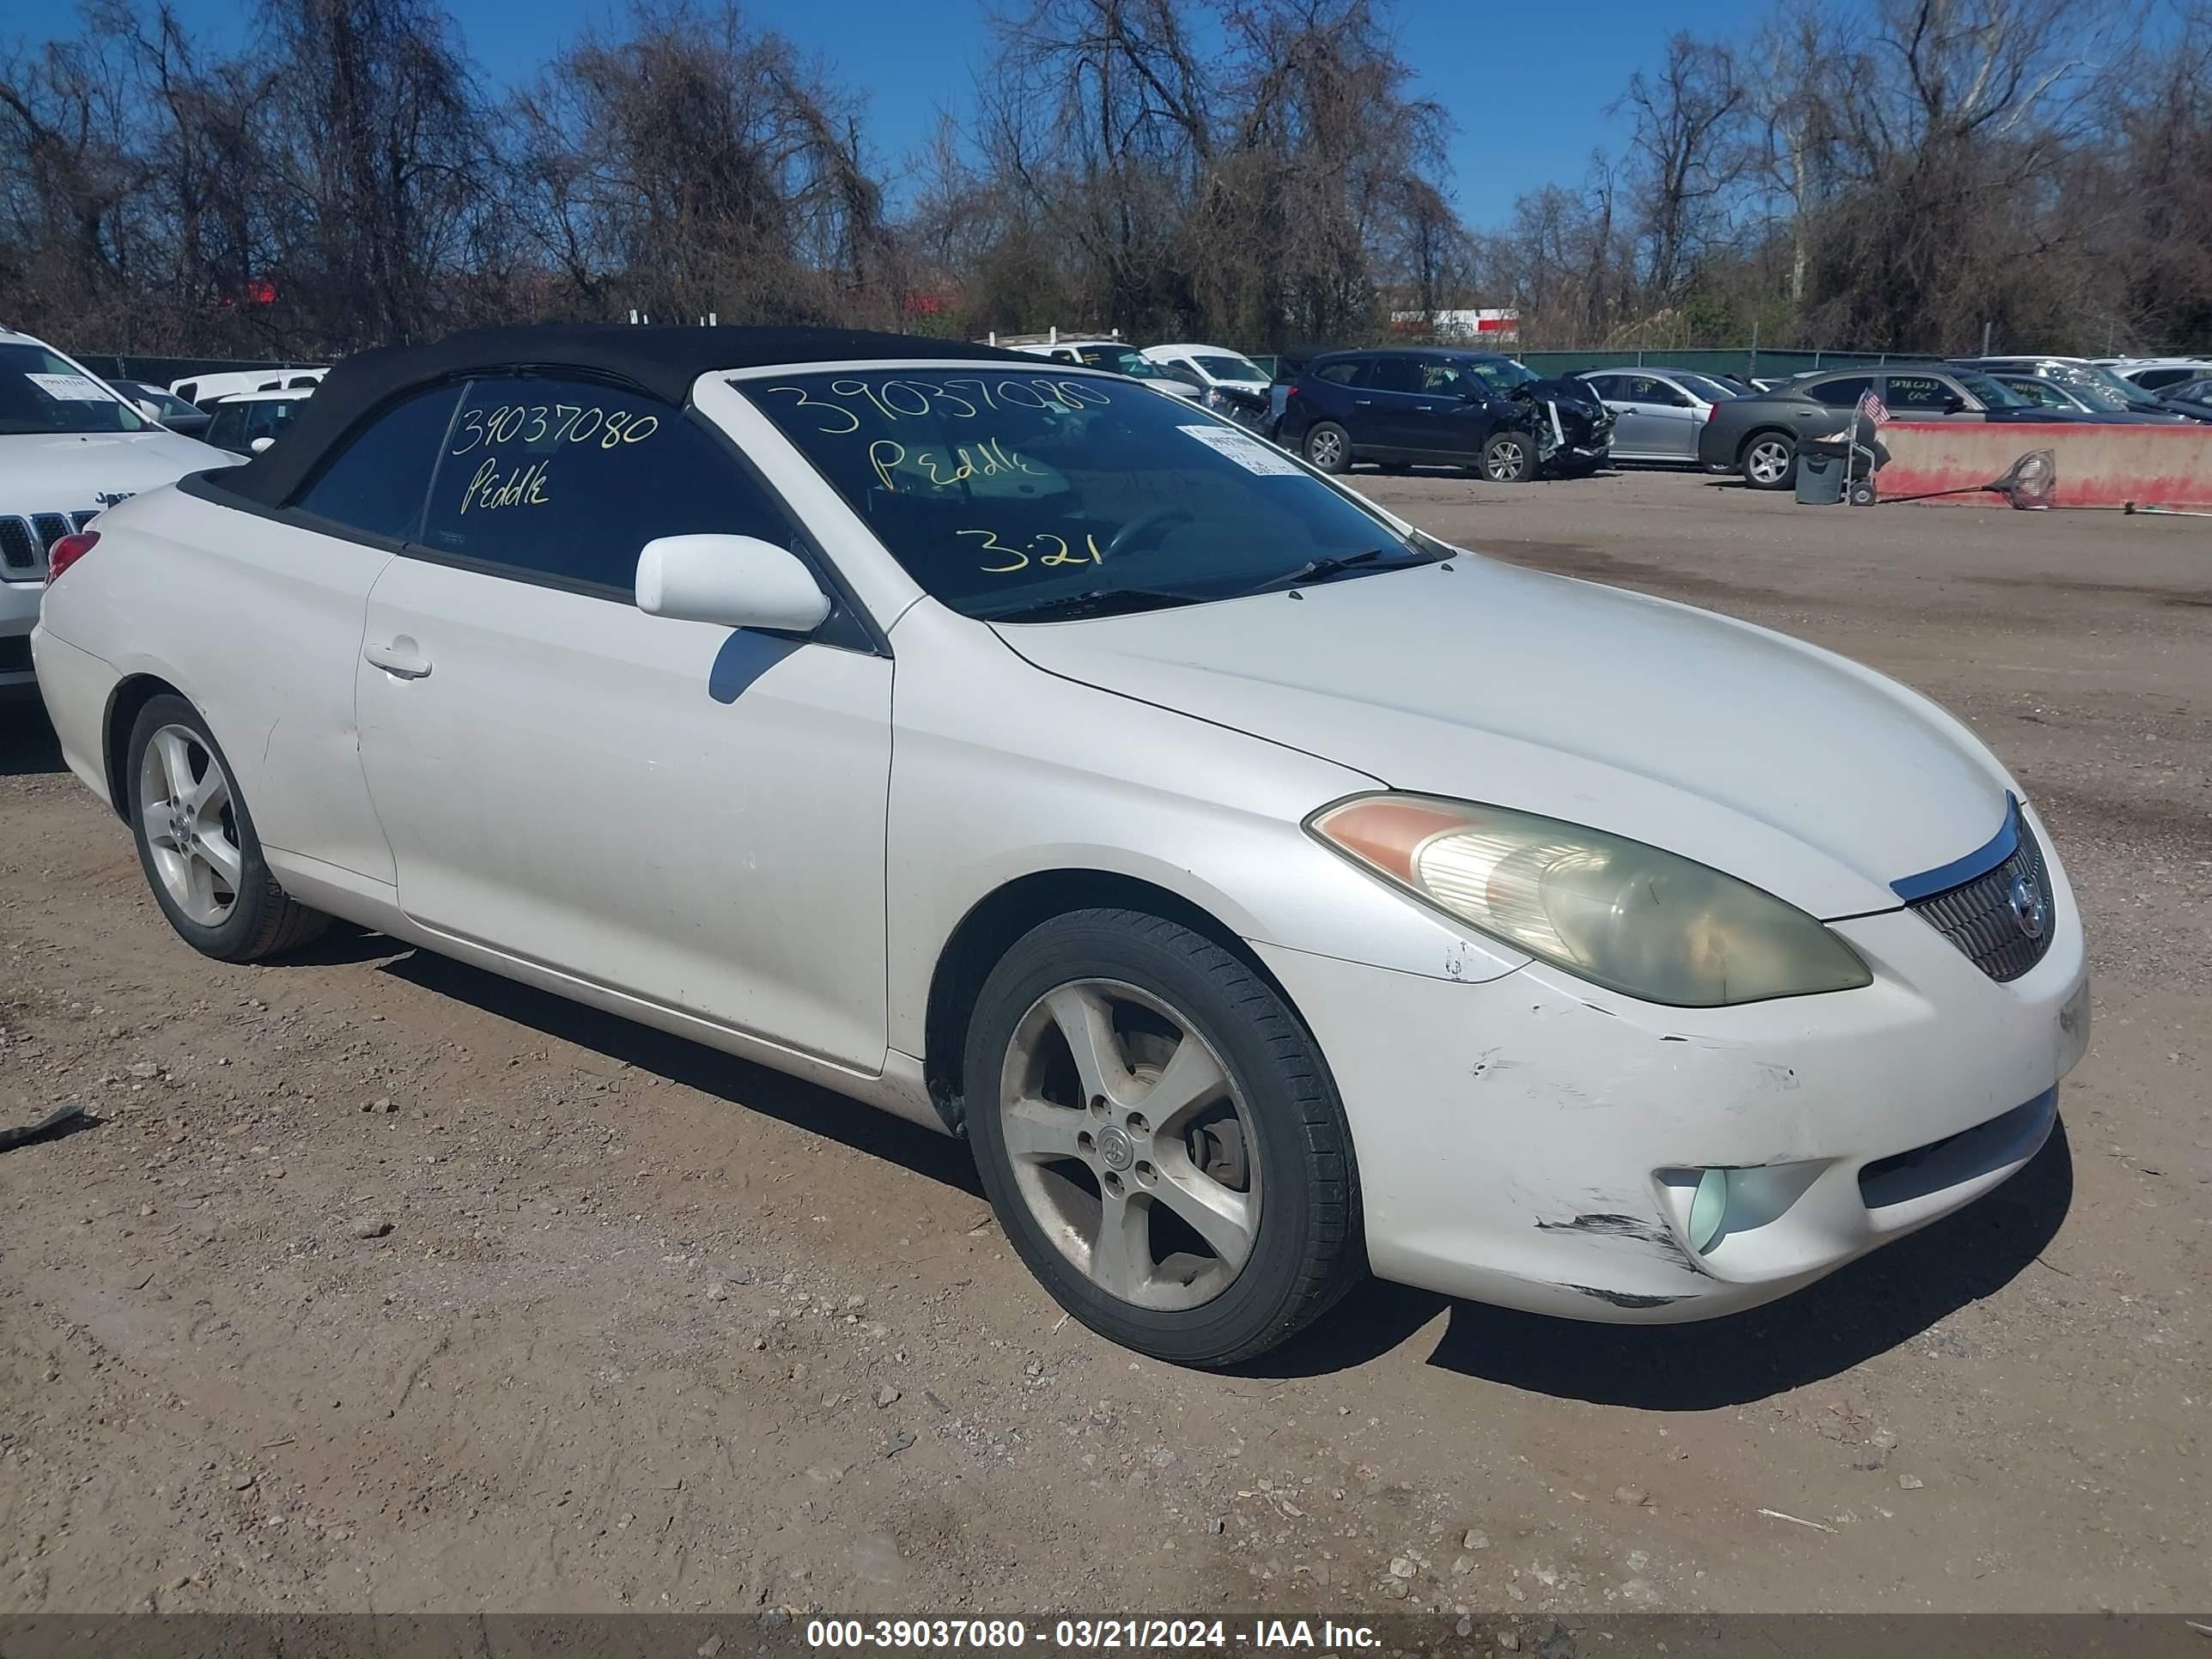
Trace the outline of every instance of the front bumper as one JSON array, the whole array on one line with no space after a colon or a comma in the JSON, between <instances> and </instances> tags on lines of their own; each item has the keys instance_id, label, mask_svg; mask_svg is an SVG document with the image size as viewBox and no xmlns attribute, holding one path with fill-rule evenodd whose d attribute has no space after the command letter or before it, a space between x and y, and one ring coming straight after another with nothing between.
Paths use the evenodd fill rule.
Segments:
<instances>
[{"instance_id":1,"label":"front bumper","mask_svg":"<svg viewBox=\"0 0 2212 1659\"><path fill-rule=\"evenodd\" d=\"M1650 1323L1714 1317L1775 1299L1978 1198L2025 1165L2056 1121L2057 1086L2087 1048L2089 1001L2079 917L2053 853L2054 943L2039 964L2009 984L1991 981L1917 913L1903 909L1832 924L1867 959L1876 977L1865 989L1713 1010L1664 1009L1595 988L1537 964L1477 985L1403 975L1264 945L1255 945L1311 1026L1336 1076L1353 1132L1371 1266L1380 1277L1488 1303L1584 1319ZM1692 1193L1705 1170L1728 1170L1728 1225L1702 1252L1692 1248Z\"/></svg>"}]
</instances>

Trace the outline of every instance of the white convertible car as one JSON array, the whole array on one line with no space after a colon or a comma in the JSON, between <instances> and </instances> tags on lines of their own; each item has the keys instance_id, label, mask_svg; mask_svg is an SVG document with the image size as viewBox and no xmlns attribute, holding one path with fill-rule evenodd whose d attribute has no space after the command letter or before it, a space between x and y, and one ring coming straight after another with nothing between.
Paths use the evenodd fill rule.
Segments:
<instances>
[{"instance_id":1,"label":"white convertible car","mask_svg":"<svg viewBox=\"0 0 2212 1659\"><path fill-rule=\"evenodd\" d=\"M2003 768L1964 726L1912 692L1828 653L1717 615L1497 563L1440 544L1239 428L1112 375L959 344L831 331L610 328L491 331L348 359L266 454L131 500L58 546L35 645L38 676L70 764L135 834L154 896L188 944L231 962L273 957L335 915L784 1070L968 1139L1009 1239L1062 1305L1112 1340L1176 1362L1220 1364L1264 1351L1318 1316L1362 1273L1571 1317L1656 1322L1719 1316L1776 1297L1990 1191L2038 1152L2088 1032L2081 923L2049 835Z\"/></svg>"}]
</instances>

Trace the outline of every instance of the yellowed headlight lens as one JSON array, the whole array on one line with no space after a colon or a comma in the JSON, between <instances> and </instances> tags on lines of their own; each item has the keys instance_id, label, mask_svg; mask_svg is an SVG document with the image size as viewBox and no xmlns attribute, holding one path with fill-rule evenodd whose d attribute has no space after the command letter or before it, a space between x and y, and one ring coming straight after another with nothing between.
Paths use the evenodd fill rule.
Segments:
<instances>
[{"instance_id":1,"label":"yellowed headlight lens","mask_svg":"<svg viewBox=\"0 0 2212 1659\"><path fill-rule=\"evenodd\" d=\"M1849 945L1814 918L1755 887L1701 864L1607 832L1488 805L1384 793L1355 799L1318 813L1308 827L1325 843L1449 915L1526 953L1633 997L1672 1006L1714 1006L1865 986L1871 974Z\"/></svg>"}]
</instances>

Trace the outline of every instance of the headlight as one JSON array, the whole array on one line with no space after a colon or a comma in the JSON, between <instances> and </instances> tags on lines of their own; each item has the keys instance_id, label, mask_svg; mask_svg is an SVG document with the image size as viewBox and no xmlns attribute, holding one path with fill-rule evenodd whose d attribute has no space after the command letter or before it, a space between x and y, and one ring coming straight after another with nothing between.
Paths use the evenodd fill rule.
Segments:
<instances>
[{"instance_id":1,"label":"headlight","mask_svg":"<svg viewBox=\"0 0 2212 1659\"><path fill-rule=\"evenodd\" d=\"M1589 981L1644 1000L1676 1006L1717 1006L1867 986L1872 975L1848 945L1814 917L1735 878L1658 848L1593 829L1501 808L1409 795L1361 797L1322 811L1307 826L1322 842L1415 896L1502 942Z\"/></svg>"}]
</instances>

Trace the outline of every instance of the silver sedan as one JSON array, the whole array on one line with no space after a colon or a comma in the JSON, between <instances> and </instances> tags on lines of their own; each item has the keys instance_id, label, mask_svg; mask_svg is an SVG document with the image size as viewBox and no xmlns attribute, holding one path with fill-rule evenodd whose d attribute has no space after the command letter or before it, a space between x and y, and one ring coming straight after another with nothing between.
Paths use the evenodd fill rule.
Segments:
<instances>
[{"instance_id":1,"label":"silver sedan","mask_svg":"<svg viewBox=\"0 0 2212 1659\"><path fill-rule=\"evenodd\" d=\"M1698 460L1698 434L1716 404L1740 395L1713 378L1690 370L1642 368L1586 371L1578 376L1616 416L1612 453L1615 460L1692 463Z\"/></svg>"}]
</instances>

